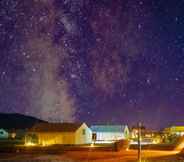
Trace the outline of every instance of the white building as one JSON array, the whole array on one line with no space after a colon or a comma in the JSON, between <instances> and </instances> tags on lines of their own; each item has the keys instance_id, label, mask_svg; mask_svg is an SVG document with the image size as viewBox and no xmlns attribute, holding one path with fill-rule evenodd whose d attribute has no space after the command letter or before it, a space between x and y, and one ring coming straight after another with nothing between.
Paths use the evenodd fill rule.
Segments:
<instances>
[{"instance_id":1,"label":"white building","mask_svg":"<svg viewBox=\"0 0 184 162\"><path fill-rule=\"evenodd\" d=\"M94 139L96 143L110 143L118 140L127 139L129 136L129 130L127 125L93 125L92 127L91 125L91 129L93 134L93 139Z\"/></svg>"},{"instance_id":2,"label":"white building","mask_svg":"<svg viewBox=\"0 0 184 162\"><path fill-rule=\"evenodd\" d=\"M0 139L8 139L9 135L9 134L6 130L2 129L0 129Z\"/></svg>"},{"instance_id":3,"label":"white building","mask_svg":"<svg viewBox=\"0 0 184 162\"><path fill-rule=\"evenodd\" d=\"M184 134L184 126L170 126L172 127L165 128L163 132L167 134L173 135L174 134L179 136L183 136Z\"/></svg>"},{"instance_id":4,"label":"white building","mask_svg":"<svg viewBox=\"0 0 184 162\"><path fill-rule=\"evenodd\" d=\"M29 144L34 143L36 143L40 145L44 145L63 144L67 144L65 145L72 144L70 145L77 144L90 144L92 141L92 132L85 123L80 124L74 123L39 123L32 127L27 134L25 139L25 143Z\"/></svg>"}]
</instances>

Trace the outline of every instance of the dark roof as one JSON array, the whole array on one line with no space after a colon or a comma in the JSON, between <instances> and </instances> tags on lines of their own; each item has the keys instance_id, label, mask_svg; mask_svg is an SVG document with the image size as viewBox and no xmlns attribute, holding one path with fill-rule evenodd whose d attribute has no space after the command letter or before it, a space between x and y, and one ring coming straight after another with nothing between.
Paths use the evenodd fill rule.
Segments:
<instances>
[{"instance_id":1,"label":"dark roof","mask_svg":"<svg viewBox=\"0 0 184 162\"><path fill-rule=\"evenodd\" d=\"M83 124L79 123L37 123L39 124L35 124L29 131L30 132L74 132Z\"/></svg>"},{"instance_id":2,"label":"dark roof","mask_svg":"<svg viewBox=\"0 0 184 162\"><path fill-rule=\"evenodd\" d=\"M92 127L91 125L91 130L94 132L124 132L124 130L126 126L127 125L93 125Z\"/></svg>"}]
</instances>

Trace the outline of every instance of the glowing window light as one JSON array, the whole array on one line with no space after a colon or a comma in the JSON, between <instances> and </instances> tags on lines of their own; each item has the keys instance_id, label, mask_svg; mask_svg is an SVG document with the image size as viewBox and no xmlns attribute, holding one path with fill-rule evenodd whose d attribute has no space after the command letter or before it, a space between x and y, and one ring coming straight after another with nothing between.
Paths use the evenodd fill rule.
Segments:
<instances>
[{"instance_id":1,"label":"glowing window light","mask_svg":"<svg viewBox=\"0 0 184 162\"><path fill-rule=\"evenodd\" d=\"M27 142L26 141L25 146L35 146L36 144L32 142Z\"/></svg>"}]
</instances>

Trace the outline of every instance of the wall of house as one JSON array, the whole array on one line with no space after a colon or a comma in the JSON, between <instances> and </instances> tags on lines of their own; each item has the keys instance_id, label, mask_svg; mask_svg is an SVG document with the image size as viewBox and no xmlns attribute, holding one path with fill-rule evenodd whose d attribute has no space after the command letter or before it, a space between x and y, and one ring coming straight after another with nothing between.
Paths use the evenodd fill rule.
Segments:
<instances>
[{"instance_id":1,"label":"wall of house","mask_svg":"<svg viewBox=\"0 0 184 162\"><path fill-rule=\"evenodd\" d=\"M4 129L0 129L0 139L7 139L9 136L8 131L7 133Z\"/></svg>"},{"instance_id":2,"label":"wall of house","mask_svg":"<svg viewBox=\"0 0 184 162\"><path fill-rule=\"evenodd\" d=\"M75 133L70 133L69 131L69 133L53 132L51 133L36 133L38 137L38 143L42 145L46 145L59 144L75 144Z\"/></svg>"},{"instance_id":3,"label":"wall of house","mask_svg":"<svg viewBox=\"0 0 184 162\"><path fill-rule=\"evenodd\" d=\"M99 141L113 141L123 139L125 139L124 133L114 132L97 132L96 135L96 140Z\"/></svg>"},{"instance_id":4,"label":"wall of house","mask_svg":"<svg viewBox=\"0 0 184 162\"><path fill-rule=\"evenodd\" d=\"M70 133L64 132L66 133L62 133L63 142L61 143L66 144L75 144L75 132L68 132Z\"/></svg>"},{"instance_id":5,"label":"wall of house","mask_svg":"<svg viewBox=\"0 0 184 162\"><path fill-rule=\"evenodd\" d=\"M75 142L75 144L88 144L92 143L92 133L91 129L89 129L85 123L83 123L80 128L76 131Z\"/></svg>"},{"instance_id":6,"label":"wall of house","mask_svg":"<svg viewBox=\"0 0 184 162\"><path fill-rule=\"evenodd\" d=\"M131 138L130 137L130 132L128 126L125 126L124 133L124 135L125 139Z\"/></svg>"}]
</instances>

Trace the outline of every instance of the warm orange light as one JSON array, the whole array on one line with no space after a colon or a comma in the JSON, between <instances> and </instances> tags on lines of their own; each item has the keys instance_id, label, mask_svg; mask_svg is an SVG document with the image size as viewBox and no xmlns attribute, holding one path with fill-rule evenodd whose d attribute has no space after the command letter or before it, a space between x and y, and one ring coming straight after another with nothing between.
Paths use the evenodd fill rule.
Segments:
<instances>
[{"instance_id":1,"label":"warm orange light","mask_svg":"<svg viewBox=\"0 0 184 162\"><path fill-rule=\"evenodd\" d=\"M94 147L94 143L93 142L90 146L90 147Z\"/></svg>"},{"instance_id":2,"label":"warm orange light","mask_svg":"<svg viewBox=\"0 0 184 162\"><path fill-rule=\"evenodd\" d=\"M26 141L25 146L35 146L36 144L31 142L27 142Z\"/></svg>"},{"instance_id":3,"label":"warm orange light","mask_svg":"<svg viewBox=\"0 0 184 162\"><path fill-rule=\"evenodd\" d=\"M55 142L51 140L46 140L42 141L42 144L41 144L44 148L46 146L53 145Z\"/></svg>"},{"instance_id":4,"label":"warm orange light","mask_svg":"<svg viewBox=\"0 0 184 162\"><path fill-rule=\"evenodd\" d=\"M15 138L16 137L16 133L13 132L11 135L11 138Z\"/></svg>"}]
</instances>

